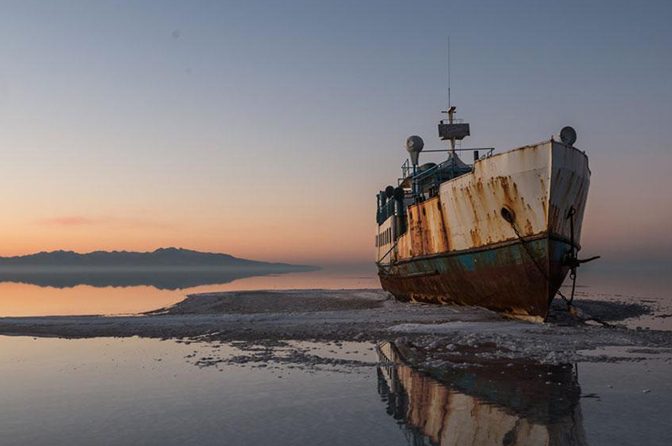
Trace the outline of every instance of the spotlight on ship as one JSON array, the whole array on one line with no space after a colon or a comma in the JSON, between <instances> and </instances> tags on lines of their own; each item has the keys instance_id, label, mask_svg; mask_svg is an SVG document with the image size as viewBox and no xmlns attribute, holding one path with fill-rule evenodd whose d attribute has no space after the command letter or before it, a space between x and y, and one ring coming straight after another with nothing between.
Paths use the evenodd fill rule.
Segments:
<instances>
[{"instance_id":1,"label":"spotlight on ship","mask_svg":"<svg viewBox=\"0 0 672 446\"><path fill-rule=\"evenodd\" d=\"M572 146L576 142L577 136L575 129L570 126L566 126L561 129L560 136L561 141L568 146Z\"/></svg>"},{"instance_id":2,"label":"spotlight on ship","mask_svg":"<svg viewBox=\"0 0 672 446\"><path fill-rule=\"evenodd\" d=\"M416 166L418 164L418 160L419 154L422 150L424 146L424 142L421 137L417 136L418 135L414 135L407 138L406 143L406 148L409 153L412 165Z\"/></svg>"}]
</instances>

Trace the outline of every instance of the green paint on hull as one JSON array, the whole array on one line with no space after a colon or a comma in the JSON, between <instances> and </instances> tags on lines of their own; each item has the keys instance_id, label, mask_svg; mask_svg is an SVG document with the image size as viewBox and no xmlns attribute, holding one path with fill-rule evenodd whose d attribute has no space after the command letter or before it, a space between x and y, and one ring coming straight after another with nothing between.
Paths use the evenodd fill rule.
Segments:
<instances>
[{"instance_id":1,"label":"green paint on hull","mask_svg":"<svg viewBox=\"0 0 672 446\"><path fill-rule=\"evenodd\" d=\"M551 301L569 271L561 262L570 245L565 241L550 237L543 237L523 242L518 241L482 249L445 254L395 263L386 271L379 272L382 287L400 300L434 303L479 306L519 317L541 320L546 318Z\"/></svg>"}]
</instances>

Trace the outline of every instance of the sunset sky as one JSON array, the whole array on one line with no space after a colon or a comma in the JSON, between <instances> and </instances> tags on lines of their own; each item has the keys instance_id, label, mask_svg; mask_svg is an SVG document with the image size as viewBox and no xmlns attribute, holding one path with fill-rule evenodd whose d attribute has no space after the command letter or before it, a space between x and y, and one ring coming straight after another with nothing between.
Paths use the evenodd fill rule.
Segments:
<instances>
[{"instance_id":1,"label":"sunset sky","mask_svg":"<svg viewBox=\"0 0 672 446\"><path fill-rule=\"evenodd\" d=\"M438 146L435 125L447 103L447 43L450 35L452 58L452 96L460 117L471 122L470 146L494 146L500 151L547 139L566 124L577 128L577 146L587 151L593 175L582 240L585 254L602 254L610 261L668 260L672 251L672 152L668 133L672 122L672 3L664 1L460 2L361 1L67 1L22 1L0 3L0 160L0 256L47 250L148 250L168 246L226 252L240 257L321 264L372 261L376 191L395 180L406 154L402 144L409 134L421 135L428 146Z\"/></svg>"}]
</instances>

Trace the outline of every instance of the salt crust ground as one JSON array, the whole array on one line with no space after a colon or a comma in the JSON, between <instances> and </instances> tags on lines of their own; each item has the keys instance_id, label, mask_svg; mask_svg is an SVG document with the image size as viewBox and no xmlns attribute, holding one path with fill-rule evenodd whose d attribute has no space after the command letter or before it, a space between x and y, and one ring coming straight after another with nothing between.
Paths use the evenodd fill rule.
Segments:
<instances>
[{"instance_id":1,"label":"salt crust ground","mask_svg":"<svg viewBox=\"0 0 672 446\"><path fill-rule=\"evenodd\" d=\"M313 341L338 345L346 341L391 342L424 351L427 363L432 365L449 363L455 365L494 361L530 360L541 363L558 364L580 361L608 361L645 359L653 354L672 357L672 331L629 329L617 322L652 312L644 303L583 300L576 303L609 326L587 323L586 310L582 321L568 317L557 305L547 323L539 324L510 320L490 311L478 308L428 305L397 302L382 290L365 289L361 290L299 290L234 292L193 295L171 307L133 316L68 316L0 318L0 334L75 338L136 336L179 340L183 342L231 343L246 354L226 358L213 356L198 361L198 365L275 361L308 364L343 360L325 359L311 353L296 341ZM360 361L353 360L351 365L358 365Z\"/></svg>"}]
</instances>

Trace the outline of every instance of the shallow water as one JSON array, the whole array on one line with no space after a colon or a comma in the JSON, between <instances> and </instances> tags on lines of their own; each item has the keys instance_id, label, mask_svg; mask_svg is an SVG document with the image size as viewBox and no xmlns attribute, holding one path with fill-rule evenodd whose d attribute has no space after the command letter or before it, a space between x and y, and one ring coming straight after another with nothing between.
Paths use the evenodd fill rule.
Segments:
<instances>
[{"instance_id":1,"label":"shallow water","mask_svg":"<svg viewBox=\"0 0 672 446\"><path fill-rule=\"evenodd\" d=\"M116 281L114 286L96 286L81 284L73 286L64 286L62 282L79 283L86 281L86 275L68 274L68 280L36 280L25 282L0 281L0 316L80 315L97 314L126 314L150 311L177 303L190 294L220 291L251 290L263 289L324 288L334 289L341 288L379 288L374 266L362 267L332 267L310 272L261 275L255 276L250 272L240 278L232 278L227 282L193 286L180 286L180 282L173 282L170 289L147 285L131 285L122 279ZM198 275L195 274L189 282L198 281Z\"/></svg>"},{"instance_id":2,"label":"shallow water","mask_svg":"<svg viewBox=\"0 0 672 446\"><path fill-rule=\"evenodd\" d=\"M342 359L344 363L247 362L236 364L206 360L216 351L218 358L235 356L241 352L233 345L161 341L142 338L73 340L0 336L0 431L3 445L128 444L228 444L239 445L342 444L491 444L672 444L672 358L669 353L641 352L631 355L645 360L551 366L527 362L470 369L446 369L436 377L420 373L399 362L381 361L372 344L299 344L320 357ZM369 288L378 286L373 268L327 269L315 272L241 278L226 283L171 290L145 286L94 287L86 285L61 288L6 282L0 283L0 315L99 314L135 313L174 304L190 293L228 290L306 288ZM672 329L672 318L662 316L672 313L669 276L657 273L630 273L590 270L579 277L578 299L642 302L652 306L656 312L624 321L628 326ZM629 352L625 351L613 356L628 358Z\"/></svg>"},{"instance_id":3,"label":"shallow water","mask_svg":"<svg viewBox=\"0 0 672 446\"><path fill-rule=\"evenodd\" d=\"M668 357L655 357L645 362L554 366L525 364L526 375L508 368L458 371L441 381L415 371L400 363L380 362L372 344L310 345L314 354L369 362L366 366L328 365L312 366L271 363L197 367L198 358L210 356L213 345L132 338L71 340L0 336L0 383L0 429L3 445L129 444L168 445L200 444L265 445L320 444L459 445L478 437L480 444L536 444L551 439L556 444L634 444L667 445L672 441L671 423L672 399ZM236 354L236 347L223 345L216 348L222 354Z\"/></svg>"},{"instance_id":4,"label":"shallow water","mask_svg":"<svg viewBox=\"0 0 672 446\"><path fill-rule=\"evenodd\" d=\"M117 281L115 286L99 287L88 285L63 286L62 281L13 282L0 280L0 316L82 315L89 314L131 314L154 310L177 303L190 294L224 291L271 289L304 289L317 288L337 289L380 288L374 265L335 266L326 267L317 271L280 274L256 275L252 272L243 272L232 276L228 282L180 286L180 280L172 281L170 289L147 285L130 285L122 280ZM672 330L672 275L659 270L631 270L585 267L578 277L577 298L643 303L652 306L656 314L641 317L625 322L630 326ZM568 279L563 288L564 294L569 295L570 289ZM71 275L66 282L77 283L77 275ZM198 282L198 274L187 282Z\"/></svg>"},{"instance_id":5,"label":"shallow water","mask_svg":"<svg viewBox=\"0 0 672 446\"><path fill-rule=\"evenodd\" d=\"M631 328L646 328L664 330L672 330L672 271L656 269L640 269L610 268L606 266L586 268L580 272L577 282L576 297L580 304L581 299L589 299L631 303L640 303L650 307L652 313L624 321L625 325ZM567 296L571 291L569 279L566 279L562 290Z\"/></svg>"}]
</instances>

